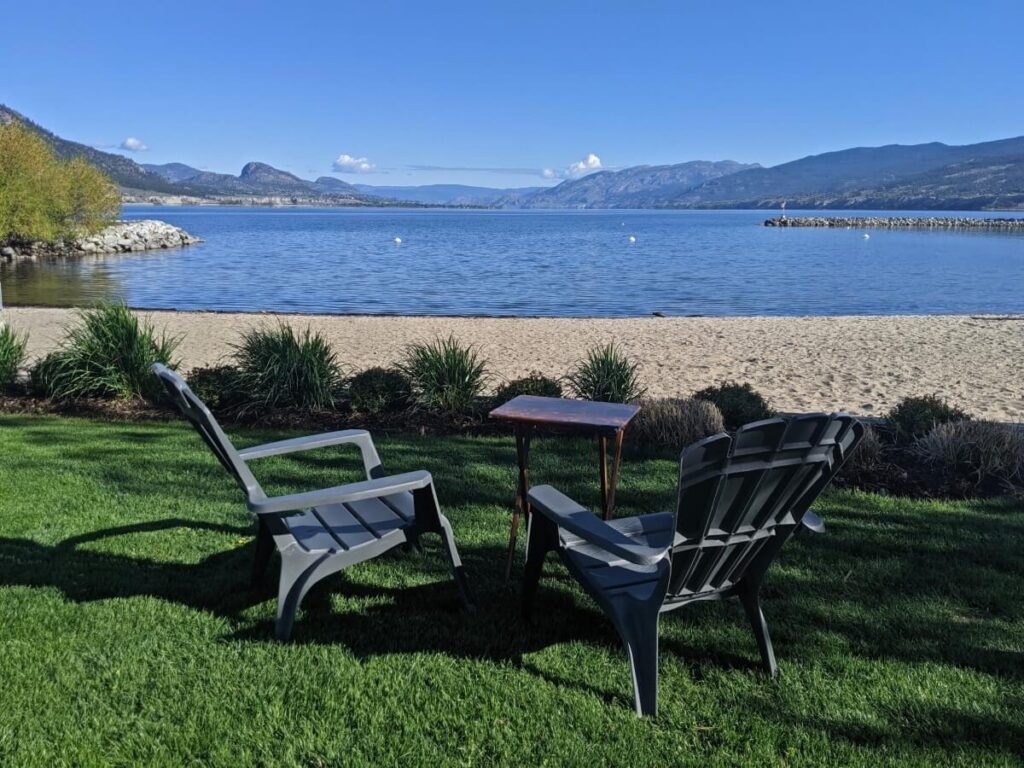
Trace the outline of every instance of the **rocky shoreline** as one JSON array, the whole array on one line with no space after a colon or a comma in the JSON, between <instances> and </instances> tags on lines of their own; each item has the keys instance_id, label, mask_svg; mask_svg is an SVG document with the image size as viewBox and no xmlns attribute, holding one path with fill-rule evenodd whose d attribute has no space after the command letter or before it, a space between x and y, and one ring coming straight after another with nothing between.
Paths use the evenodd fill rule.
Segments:
<instances>
[{"instance_id":1,"label":"rocky shoreline","mask_svg":"<svg viewBox=\"0 0 1024 768\"><path fill-rule=\"evenodd\" d=\"M842 228L881 228L898 229L905 228L928 229L962 229L1015 231L1024 232L1024 218L992 218L932 216L928 217L789 217L783 215L763 221L765 227L819 227Z\"/></svg>"},{"instance_id":2,"label":"rocky shoreline","mask_svg":"<svg viewBox=\"0 0 1024 768\"><path fill-rule=\"evenodd\" d=\"M0 246L0 259L7 261L73 258L85 256L147 251L182 247L202 242L202 240L179 228L158 220L119 221L96 234L72 240L55 242L5 243Z\"/></svg>"}]
</instances>

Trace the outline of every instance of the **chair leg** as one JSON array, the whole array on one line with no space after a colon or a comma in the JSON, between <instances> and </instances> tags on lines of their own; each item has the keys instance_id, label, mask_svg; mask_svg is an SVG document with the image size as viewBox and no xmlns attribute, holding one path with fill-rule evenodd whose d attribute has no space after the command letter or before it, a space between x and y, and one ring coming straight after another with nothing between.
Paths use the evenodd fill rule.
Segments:
<instances>
[{"instance_id":1,"label":"chair leg","mask_svg":"<svg viewBox=\"0 0 1024 768\"><path fill-rule=\"evenodd\" d=\"M774 679L778 676L778 670L768 627L759 601L759 585L750 586L745 584L738 590L737 594L743 606L756 638L764 669L769 676Z\"/></svg>"},{"instance_id":2,"label":"chair leg","mask_svg":"<svg viewBox=\"0 0 1024 768\"><path fill-rule=\"evenodd\" d=\"M278 592L275 632L276 639L286 643L290 638L296 613L306 592L311 585L308 581L323 559L311 561L306 558L290 557L282 553L281 568Z\"/></svg>"},{"instance_id":3,"label":"chair leg","mask_svg":"<svg viewBox=\"0 0 1024 768\"><path fill-rule=\"evenodd\" d=\"M453 531L450 523L446 517L439 515L439 521L442 537L445 543L453 569L453 576L460 598L467 610L475 610L475 604L463 566L456 545Z\"/></svg>"},{"instance_id":4,"label":"chair leg","mask_svg":"<svg viewBox=\"0 0 1024 768\"><path fill-rule=\"evenodd\" d=\"M538 512L529 516L527 536L527 557L524 571L522 593L522 612L524 620L528 622L532 621L532 610L542 573L544 561L548 552L555 548L558 534L556 525Z\"/></svg>"},{"instance_id":5,"label":"chair leg","mask_svg":"<svg viewBox=\"0 0 1024 768\"><path fill-rule=\"evenodd\" d=\"M258 586L268 566L274 550L274 543L271 535L264 520L260 519L257 522L257 532L255 546L255 552L251 577L252 588Z\"/></svg>"},{"instance_id":6,"label":"chair leg","mask_svg":"<svg viewBox=\"0 0 1024 768\"><path fill-rule=\"evenodd\" d=\"M656 716L658 700L658 629L659 613L638 610L638 606L632 604L631 610L623 614L620 626L620 632L629 657L634 688L635 708L638 716Z\"/></svg>"}]
</instances>

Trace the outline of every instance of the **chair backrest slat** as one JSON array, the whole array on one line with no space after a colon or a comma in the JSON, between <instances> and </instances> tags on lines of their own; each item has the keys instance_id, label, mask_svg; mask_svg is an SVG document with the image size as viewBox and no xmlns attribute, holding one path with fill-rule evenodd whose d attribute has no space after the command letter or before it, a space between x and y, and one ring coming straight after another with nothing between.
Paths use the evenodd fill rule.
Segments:
<instances>
[{"instance_id":1,"label":"chair backrest slat","mask_svg":"<svg viewBox=\"0 0 1024 768\"><path fill-rule=\"evenodd\" d=\"M687 447L681 455L676 525L680 537L674 550L668 600L685 598L728 589L750 572L765 568L863 436L864 427L848 414L813 414L791 418L776 418L746 425L733 436L719 434Z\"/></svg>"},{"instance_id":2,"label":"chair backrest slat","mask_svg":"<svg viewBox=\"0 0 1024 768\"><path fill-rule=\"evenodd\" d=\"M199 434L221 464L236 481L249 498L262 498L264 494L254 476L205 404L195 395L181 376L172 370L161 364L154 364L153 371L160 379L170 398Z\"/></svg>"}]
</instances>

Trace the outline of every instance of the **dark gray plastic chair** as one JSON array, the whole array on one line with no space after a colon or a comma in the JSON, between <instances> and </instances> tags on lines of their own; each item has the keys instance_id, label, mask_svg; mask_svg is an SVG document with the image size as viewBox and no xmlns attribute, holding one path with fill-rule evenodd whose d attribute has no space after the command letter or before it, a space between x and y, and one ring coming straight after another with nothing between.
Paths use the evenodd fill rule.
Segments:
<instances>
[{"instance_id":1,"label":"dark gray plastic chair","mask_svg":"<svg viewBox=\"0 0 1024 768\"><path fill-rule=\"evenodd\" d=\"M688 446L681 454L677 510L605 522L550 486L537 486L528 493L531 512L524 586L524 615L529 619L546 554L554 549L614 624L624 642L631 666L637 715L657 714L658 623L660 614L700 600L739 598L751 623L765 670L775 678L777 668L768 628L760 606L759 591L764 575L787 539L802 526L823 533L823 521L808 509L863 437L864 427L848 414L812 414L788 419L778 418L747 424L733 436L722 433Z\"/></svg>"},{"instance_id":2,"label":"dark gray plastic chair","mask_svg":"<svg viewBox=\"0 0 1024 768\"><path fill-rule=\"evenodd\" d=\"M468 588L450 523L440 511L430 474L424 470L386 477L369 432L362 430L347 430L287 440L236 450L206 406L200 401L178 374L157 363L152 370L161 380L170 397L246 494L248 509L256 515L258 527L252 580L257 581L266 569L275 546L282 558L277 603L276 637L283 642L290 637L295 615L307 591L320 580L349 566L371 559L401 544L417 544L421 533L437 533L443 538L452 564L456 584L463 602L470 606ZM266 496L247 465L252 460L347 444L359 447L368 480L316 491L273 497Z\"/></svg>"}]
</instances>

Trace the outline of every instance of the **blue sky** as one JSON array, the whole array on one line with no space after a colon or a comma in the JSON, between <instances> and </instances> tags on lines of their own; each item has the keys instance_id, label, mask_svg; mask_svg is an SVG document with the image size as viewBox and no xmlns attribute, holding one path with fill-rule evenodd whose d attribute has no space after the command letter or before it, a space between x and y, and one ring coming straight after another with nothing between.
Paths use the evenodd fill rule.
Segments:
<instances>
[{"instance_id":1,"label":"blue sky","mask_svg":"<svg viewBox=\"0 0 1024 768\"><path fill-rule=\"evenodd\" d=\"M1024 134L1024 99L1021 95L1024 2L696 2L408 2L209 2L58 3L6 2L0 44L0 100L62 136L98 146L117 147L133 137L136 151L117 149L141 162L180 162L233 174L254 158L307 177L327 175L369 184L467 183L495 186L536 186L600 168L724 158L770 165L815 153L852 146L933 141L967 143Z\"/></svg>"}]
</instances>

